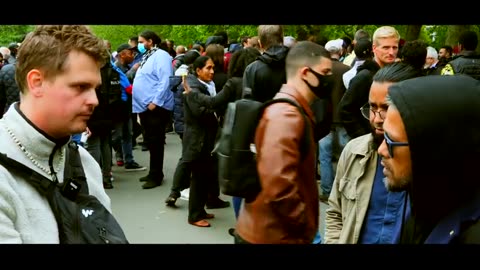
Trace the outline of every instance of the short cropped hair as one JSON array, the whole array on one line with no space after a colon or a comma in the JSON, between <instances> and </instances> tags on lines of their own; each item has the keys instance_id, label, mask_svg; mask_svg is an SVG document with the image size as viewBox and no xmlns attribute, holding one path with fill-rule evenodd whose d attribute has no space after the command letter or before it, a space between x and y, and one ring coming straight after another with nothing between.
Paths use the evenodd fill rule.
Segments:
<instances>
[{"instance_id":1,"label":"short cropped hair","mask_svg":"<svg viewBox=\"0 0 480 270\"><path fill-rule=\"evenodd\" d=\"M390 38L395 38L399 40L400 42L400 38L401 38L399 33L394 27L388 26L383 26L376 29L373 35L373 44L378 45L378 41L379 39Z\"/></svg>"},{"instance_id":2,"label":"short cropped hair","mask_svg":"<svg viewBox=\"0 0 480 270\"><path fill-rule=\"evenodd\" d=\"M324 47L314 42L310 41L300 41L294 46L290 49L287 55L286 60L286 73L287 79L294 77L298 69L304 67L310 67L318 63L320 58L323 57L331 59L330 54Z\"/></svg>"},{"instance_id":3,"label":"short cropped hair","mask_svg":"<svg viewBox=\"0 0 480 270\"><path fill-rule=\"evenodd\" d=\"M284 35L283 26L281 25L259 25L258 28L258 32L259 40L264 50L266 50L274 45L283 45L283 41Z\"/></svg>"},{"instance_id":4,"label":"short cropped hair","mask_svg":"<svg viewBox=\"0 0 480 270\"><path fill-rule=\"evenodd\" d=\"M27 74L33 69L37 69L43 72L45 79L52 78L59 74L63 73L65 68L67 57L71 51L79 51L84 53L93 58L99 65L99 69L108 61L109 55L103 39L96 37L88 26L80 25L38 25L32 32L28 33L25 39L21 44L18 51L17 58L15 78L20 90L23 94L27 86Z\"/></svg>"}]
</instances>

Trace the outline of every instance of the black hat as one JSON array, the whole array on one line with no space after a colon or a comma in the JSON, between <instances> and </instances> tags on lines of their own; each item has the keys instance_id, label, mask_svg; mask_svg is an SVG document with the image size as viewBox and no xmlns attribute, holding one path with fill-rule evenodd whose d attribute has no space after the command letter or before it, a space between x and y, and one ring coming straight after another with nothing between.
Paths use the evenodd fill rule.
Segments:
<instances>
[{"instance_id":1,"label":"black hat","mask_svg":"<svg viewBox=\"0 0 480 270\"><path fill-rule=\"evenodd\" d=\"M222 45L223 41L223 37L221 36L211 36L209 37L208 37L205 43L205 49L208 45L213 44L218 44Z\"/></svg>"},{"instance_id":2,"label":"black hat","mask_svg":"<svg viewBox=\"0 0 480 270\"><path fill-rule=\"evenodd\" d=\"M116 49L117 53L119 53L124 50L133 50L136 48L131 46L130 45L125 43L126 44L121 44L117 49L117 51Z\"/></svg>"},{"instance_id":3,"label":"black hat","mask_svg":"<svg viewBox=\"0 0 480 270\"><path fill-rule=\"evenodd\" d=\"M356 57L363 60L371 56L372 54L372 42L368 39L365 38L363 39L358 40L354 46L354 50Z\"/></svg>"}]
</instances>

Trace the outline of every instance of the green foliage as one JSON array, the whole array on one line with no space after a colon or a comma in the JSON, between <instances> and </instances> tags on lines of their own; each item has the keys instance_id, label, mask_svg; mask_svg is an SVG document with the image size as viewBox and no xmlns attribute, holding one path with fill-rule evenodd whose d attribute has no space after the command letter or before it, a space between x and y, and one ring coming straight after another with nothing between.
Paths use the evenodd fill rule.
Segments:
<instances>
[{"instance_id":1,"label":"green foliage","mask_svg":"<svg viewBox=\"0 0 480 270\"><path fill-rule=\"evenodd\" d=\"M21 42L25 35L33 29L33 26L27 25L0 25L0 46L7 46L12 42Z\"/></svg>"},{"instance_id":2,"label":"green foliage","mask_svg":"<svg viewBox=\"0 0 480 270\"><path fill-rule=\"evenodd\" d=\"M136 36L144 30L151 30L157 33L163 40L168 39L173 40L176 45L183 45L190 46L196 41L205 42L208 37L221 30L227 31L230 40L238 42L242 36L257 36L257 25L90 25L93 32L100 37L110 41L113 49L117 48L120 44L128 42L129 37ZM311 36L323 36L329 39L341 38L346 36L352 39L355 33L358 29L364 29L372 36L374 32L380 25L284 25L284 34L295 37L298 40L304 40ZM425 26L424 24L418 38L427 42L428 44L438 48L446 43L450 34L448 30L451 26L447 25L437 25ZM6 46L11 42L19 42L35 26L29 25L0 25L0 46ZM408 25L392 25L397 29L402 37L405 37ZM480 33L480 26L472 24L471 29Z\"/></svg>"}]
</instances>

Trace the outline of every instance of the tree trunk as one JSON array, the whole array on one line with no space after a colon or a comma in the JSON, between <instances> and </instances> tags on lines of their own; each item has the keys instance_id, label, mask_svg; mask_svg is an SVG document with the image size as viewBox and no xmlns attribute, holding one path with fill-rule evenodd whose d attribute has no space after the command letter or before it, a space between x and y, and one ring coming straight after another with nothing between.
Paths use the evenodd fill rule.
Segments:
<instances>
[{"instance_id":1,"label":"tree trunk","mask_svg":"<svg viewBox=\"0 0 480 270\"><path fill-rule=\"evenodd\" d=\"M465 31L470 29L471 26L469 25L449 25L447 30L447 34L445 44L449 45L453 47L458 45L458 41L461 33Z\"/></svg>"},{"instance_id":2,"label":"tree trunk","mask_svg":"<svg viewBox=\"0 0 480 270\"><path fill-rule=\"evenodd\" d=\"M406 30L405 39L407 41L411 41L416 40L419 38L422 27L422 25L408 25Z\"/></svg>"}]
</instances>

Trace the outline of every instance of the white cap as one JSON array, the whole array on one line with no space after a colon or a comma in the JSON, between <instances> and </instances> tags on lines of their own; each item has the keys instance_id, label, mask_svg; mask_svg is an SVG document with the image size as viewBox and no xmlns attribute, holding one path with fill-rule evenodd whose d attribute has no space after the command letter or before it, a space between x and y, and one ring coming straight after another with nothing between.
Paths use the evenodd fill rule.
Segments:
<instances>
[{"instance_id":1,"label":"white cap","mask_svg":"<svg viewBox=\"0 0 480 270\"><path fill-rule=\"evenodd\" d=\"M337 40L332 40L328 41L325 45L325 49L330 52L336 52L340 51L343 47L343 40L341 39L335 39Z\"/></svg>"}]
</instances>

